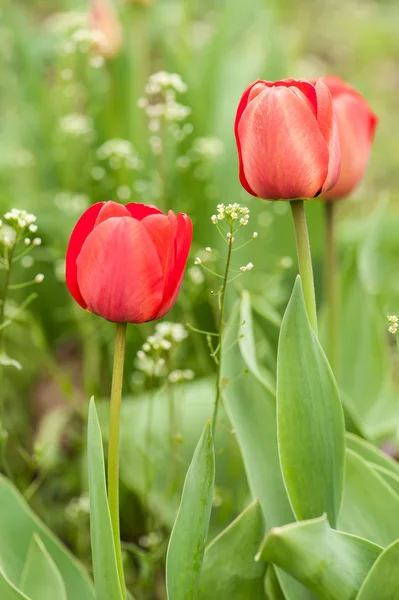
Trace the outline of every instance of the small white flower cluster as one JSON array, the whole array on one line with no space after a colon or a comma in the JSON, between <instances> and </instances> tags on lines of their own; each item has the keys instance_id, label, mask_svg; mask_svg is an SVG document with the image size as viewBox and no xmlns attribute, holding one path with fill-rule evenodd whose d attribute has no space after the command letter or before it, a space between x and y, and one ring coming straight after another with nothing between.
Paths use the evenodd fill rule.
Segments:
<instances>
[{"instance_id":1,"label":"small white flower cluster","mask_svg":"<svg viewBox=\"0 0 399 600\"><path fill-rule=\"evenodd\" d=\"M7 247L17 246L20 241L26 248L17 255L16 259L21 261L22 266L28 268L32 266L34 261L31 257L26 255L30 252L32 247L36 247L41 245L42 241L40 237L31 238L31 234L35 234L39 228L36 224L37 217L23 209L13 208L3 216L5 223L0 219L0 242ZM41 283L44 279L44 275L39 272L31 283Z\"/></svg>"},{"instance_id":2,"label":"small white flower cluster","mask_svg":"<svg viewBox=\"0 0 399 600\"><path fill-rule=\"evenodd\" d=\"M88 494L82 494L81 496L73 498L69 503L66 508L66 513L69 519L73 521L77 520L82 516L88 515L90 511L90 503Z\"/></svg>"},{"instance_id":3,"label":"small white flower cluster","mask_svg":"<svg viewBox=\"0 0 399 600\"><path fill-rule=\"evenodd\" d=\"M75 11L68 11L54 15L47 20L47 24L53 32L61 38L61 42L59 48L60 55L70 55L79 52L86 54L94 48L97 48L104 44L104 34L100 31L88 26L88 17L87 13ZM91 57L89 62L92 67L97 68L102 67L105 61L103 57L99 55L95 55Z\"/></svg>"},{"instance_id":4,"label":"small white flower cluster","mask_svg":"<svg viewBox=\"0 0 399 600\"><path fill-rule=\"evenodd\" d=\"M184 381L189 381L194 379L195 375L193 371L189 369L185 370L177 370L179 369L172 371L168 376L168 378L169 382L174 383L180 383Z\"/></svg>"},{"instance_id":5,"label":"small white flower cluster","mask_svg":"<svg viewBox=\"0 0 399 600\"><path fill-rule=\"evenodd\" d=\"M175 123L185 120L191 112L190 108L176 101L176 94L186 92L187 87L178 74L161 71L151 75L145 87L145 92L146 96L140 97L137 104L140 108L144 109L148 120L148 128L151 133L158 134L161 130L161 122L170 123L170 131L179 142L192 132L192 125L188 124L182 128L177 127ZM152 151L156 155L162 154L163 149L162 138L158 135L152 135L149 139Z\"/></svg>"},{"instance_id":6,"label":"small white flower cluster","mask_svg":"<svg viewBox=\"0 0 399 600\"><path fill-rule=\"evenodd\" d=\"M84 138L90 137L93 131L92 120L87 116L82 114L76 113L72 113L61 117L59 123L60 131L64 134L76 138Z\"/></svg>"},{"instance_id":7,"label":"small white flower cluster","mask_svg":"<svg viewBox=\"0 0 399 600\"><path fill-rule=\"evenodd\" d=\"M166 370L166 359L171 351L174 344L179 344L189 335L183 325L170 322L161 322L156 325L154 334L148 337L146 341L137 353L137 359L136 364L137 368L148 376L159 377L166 377L168 374Z\"/></svg>"},{"instance_id":8,"label":"small white flower cluster","mask_svg":"<svg viewBox=\"0 0 399 600\"><path fill-rule=\"evenodd\" d=\"M247 265L240 267L240 271L243 272L249 271L253 269L254 266L252 262L249 262Z\"/></svg>"},{"instance_id":9,"label":"small white flower cluster","mask_svg":"<svg viewBox=\"0 0 399 600\"><path fill-rule=\"evenodd\" d=\"M237 203L232 204L228 204L227 206L224 204L217 204L217 213L211 217L212 224L216 224L220 221L226 220L230 224L236 222L234 221L239 221L240 225L247 226L249 219L249 210L248 208Z\"/></svg>"},{"instance_id":10,"label":"small white flower cluster","mask_svg":"<svg viewBox=\"0 0 399 600\"><path fill-rule=\"evenodd\" d=\"M69 216L75 216L84 212L88 207L90 203L90 200L88 196L84 194L76 194L68 191L64 191L56 194L54 198L54 204L64 213Z\"/></svg>"},{"instance_id":11,"label":"small white flower cluster","mask_svg":"<svg viewBox=\"0 0 399 600\"><path fill-rule=\"evenodd\" d=\"M387 320L389 325L388 329L389 333L393 334L394 335L397 333L398 329L398 324L399 320L397 316L393 315L389 315L391 316L387 316Z\"/></svg>"},{"instance_id":12,"label":"small white flower cluster","mask_svg":"<svg viewBox=\"0 0 399 600\"><path fill-rule=\"evenodd\" d=\"M215 137L203 137L195 139L193 146L193 151L196 155L202 159L210 162L218 159L224 152L224 147L223 143L219 138Z\"/></svg>"},{"instance_id":13,"label":"small white flower cluster","mask_svg":"<svg viewBox=\"0 0 399 600\"><path fill-rule=\"evenodd\" d=\"M124 166L128 169L137 170L142 168L142 164L136 151L132 143L128 140L119 138L115 138L106 141L99 147L96 153L98 160L107 161L109 166L112 170L116 170ZM95 167L92 171L92 175L94 179L100 180L105 174L104 170L101 171L102 167Z\"/></svg>"}]
</instances>

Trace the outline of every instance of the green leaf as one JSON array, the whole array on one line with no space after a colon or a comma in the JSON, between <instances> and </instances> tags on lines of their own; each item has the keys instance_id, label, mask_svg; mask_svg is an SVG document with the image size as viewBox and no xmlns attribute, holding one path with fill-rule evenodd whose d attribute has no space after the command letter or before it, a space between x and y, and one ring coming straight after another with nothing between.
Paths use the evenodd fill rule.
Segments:
<instances>
[{"instance_id":1,"label":"green leaf","mask_svg":"<svg viewBox=\"0 0 399 600\"><path fill-rule=\"evenodd\" d=\"M21 589L25 593L33 600L66 600L67 598L65 586L60 573L56 565L44 545L39 536L35 534L32 539L21 579Z\"/></svg>"},{"instance_id":2,"label":"green leaf","mask_svg":"<svg viewBox=\"0 0 399 600\"><path fill-rule=\"evenodd\" d=\"M353 451L347 449L346 474L343 501L338 523L340 529L353 534L361 536L384 547L390 544L399 537L399 497L385 481L374 470L371 465Z\"/></svg>"},{"instance_id":3,"label":"green leaf","mask_svg":"<svg viewBox=\"0 0 399 600\"><path fill-rule=\"evenodd\" d=\"M399 600L399 540L397 540L382 552L374 564L362 586L356 600Z\"/></svg>"},{"instance_id":4,"label":"green leaf","mask_svg":"<svg viewBox=\"0 0 399 600\"><path fill-rule=\"evenodd\" d=\"M88 419L88 471L90 506L90 524L91 544L94 578L96 593L96 600L122 600L122 593L118 574L111 522L107 498L102 437L95 404L93 397L90 401Z\"/></svg>"},{"instance_id":5,"label":"green leaf","mask_svg":"<svg viewBox=\"0 0 399 600\"><path fill-rule=\"evenodd\" d=\"M14 585L7 577L5 573L0 566L0 598L3 600L32 600L21 591L17 589Z\"/></svg>"},{"instance_id":6,"label":"green leaf","mask_svg":"<svg viewBox=\"0 0 399 600\"><path fill-rule=\"evenodd\" d=\"M255 343L253 331L253 326L251 304L250 296L248 292L244 290L242 293L240 309L240 320L242 324L239 331L239 347L243 358L248 368L253 374L265 387L270 393L275 394L275 383L270 373L265 369L260 367L257 360L256 355Z\"/></svg>"},{"instance_id":7,"label":"green leaf","mask_svg":"<svg viewBox=\"0 0 399 600\"><path fill-rule=\"evenodd\" d=\"M395 493L399 495L399 476L395 474L390 470L377 464L369 463L373 469L392 489Z\"/></svg>"},{"instance_id":8,"label":"green leaf","mask_svg":"<svg viewBox=\"0 0 399 600\"><path fill-rule=\"evenodd\" d=\"M87 574L77 560L32 511L15 487L5 478L0 475L0 563L3 567L9 580L18 587L33 535L37 533L60 572L66 588L68 600L95 600L93 585Z\"/></svg>"},{"instance_id":9,"label":"green leaf","mask_svg":"<svg viewBox=\"0 0 399 600\"><path fill-rule=\"evenodd\" d=\"M275 572L275 568L272 564L268 565L265 583L265 588L268 600L285 600L285 597L282 591L278 580Z\"/></svg>"},{"instance_id":10,"label":"green leaf","mask_svg":"<svg viewBox=\"0 0 399 600\"><path fill-rule=\"evenodd\" d=\"M327 516L323 516L319 518L272 529L266 537L260 550L259 557L264 560L279 566L312 590L319 600L353 600L369 571L382 550L380 547L364 539L336 531L329 526Z\"/></svg>"},{"instance_id":11,"label":"green leaf","mask_svg":"<svg viewBox=\"0 0 399 600\"><path fill-rule=\"evenodd\" d=\"M166 563L166 581L168 600L193 600L197 599L199 582L211 512L214 485L215 463L211 423L208 419L193 456L185 481L180 506L171 535L168 548Z\"/></svg>"},{"instance_id":12,"label":"green leaf","mask_svg":"<svg viewBox=\"0 0 399 600\"><path fill-rule=\"evenodd\" d=\"M347 447L355 452L369 462L377 464L389 470L399 476L399 463L380 450L374 445L359 437L350 433L346 433L346 443Z\"/></svg>"},{"instance_id":13,"label":"green leaf","mask_svg":"<svg viewBox=\"0 0 399 600\"><path fill-rule=\"evenodd\" d=\"M265 523L267 529L294 521L294 516L288 498L281 473L277 441L277 430L275 396L250 373L243 374L245 364L237 346L234 342L239 336L239 328L235 324L239 319L237 304L229 320L229 325L226 329L225 346L230 349L225 355L222 363L224 386L224 405L235 432L240 447L249 484L253 498L259 498ZM309 600L314 597L306 588L282 571L277 570L278 578L287 600Z\"/></svg>"},{"instance_id":14,"label":"green leaf","mask_svg":"<svg viewBox=\"0 0 399 600\"><path fill-rule=\"evenodd\" d=\"M259 501L255 501L217 537L206 548L200 581L199 599L204 600L232 600L265 600L264 579L266 568L264 564L255 562L255 556L263 536L263 521Z\"/></svg>"},{"instance_id":15,"label":"green leaf","mask_svg":"<svg viewBox=\"0 0 399 600\"><path fill-rule=\"evenodd\" d=\"M279 342L277 376L277 410L278 438L282 471L289 498L297 519L301 520L319 516L326 512L332 526L335 525L341 502L344 476L344 418L338 390L330 367L323 351L309 323L304 302L300 278L298 277L282 323Z\"/></svg>"}]
</instances>

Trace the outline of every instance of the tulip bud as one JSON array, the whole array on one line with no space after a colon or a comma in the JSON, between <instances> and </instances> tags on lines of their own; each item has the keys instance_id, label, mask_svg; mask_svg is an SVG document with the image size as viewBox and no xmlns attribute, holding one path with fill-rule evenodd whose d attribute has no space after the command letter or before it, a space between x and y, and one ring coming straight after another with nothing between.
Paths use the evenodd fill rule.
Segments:
<instances>
[{"instance_id":1,"label":"tulip bud","mask_svg":"<svg viewBox=\"0 0 399 600\"><path fill-rule=\"evenodd\" d=\"M339 135L341 151L341 169L338 181L332 189L323 195L325 199L332 200L339 199L350 194L363 178L368 163L375 130L378 120L360 93L337 77L331 76L322 80L329 88L338 122Z\"/></svg>"},{"instance_id":2,"label":"tulip bud","mask_svg":"<svg viewBox=\"0 0 399 600\"><path fill-rule=\"evenodd\" d=\"M70 293L82 307L110 321L119 322L141 323L161 318L173 307L180 289L192 238L192 224L190 218L182 212L176 216L171 210L166 216L154 206L132 203L125 206L112 202L94 204L80 218L71 235L66 258L66 280Z\"/></svg>"},{"instance_id":3,"label":"tulip bud","mask_svg":"<svg viewBox=\"0 0 399 600\"><path fill-rule=\"evenodd\" d=\"M339 174L340 154L337 124L333 110L331 96L326 85L320 80L314 83L304 80L288 79L276 82L258 80L245 91L238 106L235 124L235 133L239 158L240 180L244 188L252 195L266 199L279 199L312 198L330 189L336 183Z\"/></svg>"},{"instance_id":4,"label":"tulip bud","mask_svg":"<svg viewBox=\"0 0 399 600\"><path fill-rule=\"evenodd\" d=\"M122 43L122 28L115 10L108 0L93 0L92 2L89 20L92 30L96 33L96 37L93 48L96 54L105 58L112 58L119 53Z\"/></svg>"}]
</instances>

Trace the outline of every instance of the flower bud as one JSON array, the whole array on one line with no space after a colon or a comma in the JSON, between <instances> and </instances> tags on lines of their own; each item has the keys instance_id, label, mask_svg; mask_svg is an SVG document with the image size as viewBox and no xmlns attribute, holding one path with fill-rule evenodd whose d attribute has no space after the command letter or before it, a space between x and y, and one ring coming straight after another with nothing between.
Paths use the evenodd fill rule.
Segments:
<instances>
[{"instance_id":1,"label":"flower bud","mask_svg":"<svg viewBox=\"0 0 399 600\"><path fill-rule=\"evenodd\" d=\"M93 50L99 55L107 59L112 58L118 54L122 45L122 27L115 10L108 0L92 0L89 22L92 29L97 35Z\"/></svg>"}]
</instances>

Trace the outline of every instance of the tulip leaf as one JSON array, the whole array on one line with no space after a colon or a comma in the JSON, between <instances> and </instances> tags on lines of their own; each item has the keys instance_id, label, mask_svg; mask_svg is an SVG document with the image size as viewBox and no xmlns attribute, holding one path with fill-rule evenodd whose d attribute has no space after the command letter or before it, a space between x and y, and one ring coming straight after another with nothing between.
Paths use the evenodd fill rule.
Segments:
<instances>
[{"instance_id":1,"label":"tulip leaf","mask_svg":"<svg viewBox=\"0 0 399 600\"><path fill-rule=\"evenodd\" d=\"M166 581L168 600L196 600L198 593L199 583L210 519L213 495L215 468L215 463L211 423L208 419L193 456L184 484L180 506L171 535L168 548L166 563Z\"/></svg>"},{"instance_id":2,"label":"tulip leaf","mask_svg":"<svg viewBox=\"0 0 399 600\"><path fill-rule=\"evenodd\" d=\"M353 600L372 566L382 551L382 548L364 539L334 530L329 525L326 514L321 517L272 529L265 538L259 553L258 558L279 566L312 590L319 600Z\"/></svg>"},{"instance_id":3,"label":"tulip leaf","mask_svg":"<svg viewBox=\"0 0 399 600\"><path fill-rule=\"evenodd\" d=\"M338 523L341 530L361 536L384 547L391 543L399 537L399 497L380 475L361 457L353 451L348 449L346 453L346 474L343 500Z\"/></svg>"},{"instance_id":4,"label":"tulip leaf","mask_svg":"<svg viewBox=\"0 0 399 600\"><path fill-rule=\"evenodd\" d=\"M267 596L268 600L285 600L285 597L282 591L277 577L275 571L275 567L271 564L269 564L267 570L265 582L265 589Z\"/></svg>"},{"instance_id":5,"label":"tulip leaf","mask_svg":"<svg viewBox=\"0 0 399 600\"><path fill-rule=\"evenodd\" d=\"M225 346L230 349L223 358L224 402L225 408L237 436L237 440L240 447L249 484L253 498L259 498L264 520L267 528L288 523L295 519L290 505L282 477L278 452L275 398L265 386L251 373L244 373L246 365L235 342L239 335L239 328L236 324L239 319L239 308L237 304L231 314L224 341ZM300 584L285 573L277 569L278 578L287 600L311 600L314 596Z\"/></svg>"},{"instance_id":6,"label":"tulip leaf","mask_svg":"<svg viewBox=\"0 0 399 600\"><path fill-rule=\"evenodd\" d=\"M290 501L297 519L301 520L319 516L326 512L332 526L335 525L341 502L344 474L344 418L338 390L330 367L323 351L309 323L303 297L300 278L298 277L282 323L278 352L277 381L277 409L278 439L282 472Z\"/></svg>"},{"instance_id":7,"label":"tulip leaf","mask_svg":"<svg viewBox=\"0 0 399 600\"><path fill-rule=\"evenodd\" d=\"M103 448L100 426L93 397L89 404L88 427L88 471L90 506L90 532L94 578L97 600L122 600L122 593L118 574L109 509L107 498Z\"/></svg>"},{"instance_id":8,"label":"tulip leaf","mask_svg":"<svg viewBox=\"0 0 399 600\"><path fill-rule=\"evenodd\" d=\"M350 433L346 433L346 444L348 448L354 451L368 462L377 464L389 470L399 476L399 463L394 460L389 456L380 450L374 445L359 437Z\"/></svg>"},{"instance_id":9,"label":"tulip leaf","mask_svg":"<svg viewBox=\"0 0 399 600\"><path fill-rule=\"evenodd\" d=\"M21 589L25 593L33 600L66 600L67 598L65 586L59 571L57 567L46 549L39 536L35 534L32 539L21 579Z\"/></svg>"},{"instance_id":10,"label":"tulip leaf","mask_svg":"<svg viewBox=\"0 0 399 600\"><path fill-rule=\"evenodd\" d=\"M388 469L377 464L369 463L373 469L391 488L395 493L399 495L399 476L394 473Z\"/></svg>"},{"instance_id":11,"label":"tulip leaf","mask_svg":"<svg viewBox=\"0 0 399 600\"><path fill-rule=\"evenodd\" d=\"M385 549L376 560L362 586L356 600L399 600L399 540L397 540Z\"/></svg>"},{"instance_id":12,"label":"tulip leaf","mask_svg":"<svg viewBox=\"0 0 399 600\"><path fill-rule=\"evenodd\" d=\"M32 511L15 487L5 478L0 475L0 563L7 574L7 578L18 587L26 559L34 534L38 534L43 544L55 563L63 579L67 593L68 600L94 600L95 596L93 586L87 574L77 560L69 551L39 519Z\"/></svg>"},{"instance_id":13,"label":"tulip leaf","mask_svg":"<svg viewBox=\"0 0 399 600\"><path fill-rule=\"evenodd\" d=\"M17 589L14 585L8 578L2 568L0 566L0 598L3 600L33 600L21 591Z\"/></svg>"},{"instance_id":14,"label":"tulip leaf","mask_svg":"<svg viewBox=\"0 0 399 600\"><path fill-rule=\"evenodd\" d=\"M245 289L242 293L240 308L240 317L241 325L238 339L241 354L249 370L271 394L275 395L275 383L270 373L259 366L256 355L255 344L253 329L252 313L250 295Z\"/></svg>"},{"instance_id":15,"label":"tulip leaf","mask_svg":"<svg viewBox=\"0 0 399 600\"><path fill-rule=\"evenodd\" d=\"M255 561L255 556L263 536L263 520L259 501L255 501L217 537L206 547L200 581L200 589L199 596L200 600L230 600L234 597L234 600L265 600L264 581L266 565Z\"/></svg>"}]
</instances>

